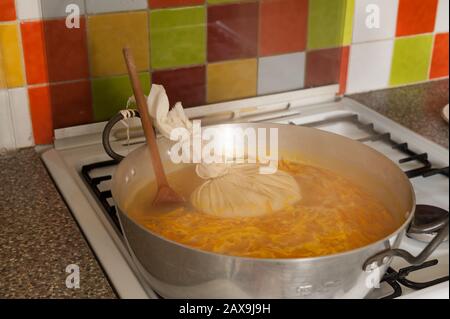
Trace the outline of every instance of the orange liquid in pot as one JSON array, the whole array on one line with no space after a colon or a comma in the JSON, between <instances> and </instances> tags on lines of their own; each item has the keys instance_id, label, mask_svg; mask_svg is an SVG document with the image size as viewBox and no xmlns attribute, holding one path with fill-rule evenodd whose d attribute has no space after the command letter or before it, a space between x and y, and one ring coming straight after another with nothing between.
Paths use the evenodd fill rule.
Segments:
<instances>
[{"instance_id":1,"label":"orange liquid in pot","mask_svg":"<svg viewBox=\"0 0 450 319\"><path fill-rule=\"evenodd\" d=\"M282 161L278 167L294 176L299 184L303 198L300 202L281 211L259 217L231 218L214 217L194 210L190 207L179 207L168 212L156 212L152 204L154 192L157 186L153 183L142 188L131 201L126 210L133 219L153 232L176 242L203 250L227 255L264 258L291 258L314 257L342 252L368 245L389 235L399 227L400 223L381 203L348 180L329 170L304 164ZM194 166L190 166L168 176L171 186L180 194L187 198L195 188L205 182L195 175Z\"/></svg>"}]
</instances>

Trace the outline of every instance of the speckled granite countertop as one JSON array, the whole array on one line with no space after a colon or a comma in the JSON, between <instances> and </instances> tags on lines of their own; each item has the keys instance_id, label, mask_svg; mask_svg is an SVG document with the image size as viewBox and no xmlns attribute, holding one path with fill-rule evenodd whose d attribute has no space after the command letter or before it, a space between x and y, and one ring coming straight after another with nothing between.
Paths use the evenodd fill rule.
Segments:
<instances>
[{"instance_id":1,"label":"speckled granite countertop","mask_svg":"<svg viewBox=\"0 0 450 319\"><path fill-rule=\"evenodd\" d=\"M384 115L427 138L449 149L449 127L442 117L442 110L445 105L449 103L449 79L398 88L375 91L367 93L352 95L350 97Z\"/></svg>"},{"instance_id":2,"label":"speckled granite countertop","mask_svg":"<svg viewBox=\"0 0 450 319\"><path fill-rule=\"evenodd\" d=\"M77 225L51 180L37 154L33 149L24 149L13 155L0 158L0 298L117 298L103 272ZM353 98L448 148L448 125L440 118L441 107L448 103L448 80L350 96ZM68 289L65 284L67 274L65 270L68 264L77 264L80 268L81 280L79 289Z\"/></svg>"},{"instance_id":3,"label":"speckled granite countertop","mask_svg":"<svg viewBox=\"0 0 450 319\"><path fill-rule=\"evenodd\" d=\"M97 261L69 211L55 187L37 153L32 149L24 149L13 155L0 158L0 298L115 298L116 296ZM67 289L65 282L68 275L65 271L69 264L78 264L80 271L80 289Z\"/></svg>"}]
</instances>

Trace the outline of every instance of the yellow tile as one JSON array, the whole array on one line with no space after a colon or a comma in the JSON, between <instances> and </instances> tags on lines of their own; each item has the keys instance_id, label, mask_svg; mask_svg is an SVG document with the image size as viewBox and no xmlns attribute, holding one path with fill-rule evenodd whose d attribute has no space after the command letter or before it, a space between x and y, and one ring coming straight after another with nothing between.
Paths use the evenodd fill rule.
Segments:
<instances>
[{"instance_id":1,"label":"yellow tile","mask_svg":"<svg viewBox=\"0 0 450 319\"><path fill-rule=\"evenodd\" d=\"M149 48L148 19L147 12L135 12L131 13L108 14L89 17L88 26L89 52L93 77L126 74L126 66L123 59L122 50L123 46L129 46L133 51L138 71L149 70Z\"/></svg>"},{"instance_id":2,"label":"yellow tile","mask_svg":"<svg viewBox=\"0 0 450 319\"><path fill-rule=\"evenodd\" d=\"M254 96L256 95L257 79L257 59L246 59L213 64L208 65L207 73L208 77L207 91L207 97L208 103L230 100Z\"/></svg>"},{"instance_id":3,"label":"yellow tile","mask_svg":"<svg viewBox=\"0 0 450 319\"><path fill-rule=\"evenodd\" d=\"M0 46L2 53L2 63L4 76L6 79L6 85L10 88L22 86L24 83L24 78L22 65L21 60L21 51L19 43L18 34L18 28L16 24L2 24L0 27Z\"/></svg>"},{"instance_id":4,"label":"yellow tile","mask_svg":"<svg viewBox=\"0 0 450 319\"><path fill-rule=\"evenodd\" d=\"M350 45L352 40L353 26L353 20L355 8L355 0L347 0L346 3L345 23L344 26L343 45L345 46Z\"/></svg>"}]
</instances>

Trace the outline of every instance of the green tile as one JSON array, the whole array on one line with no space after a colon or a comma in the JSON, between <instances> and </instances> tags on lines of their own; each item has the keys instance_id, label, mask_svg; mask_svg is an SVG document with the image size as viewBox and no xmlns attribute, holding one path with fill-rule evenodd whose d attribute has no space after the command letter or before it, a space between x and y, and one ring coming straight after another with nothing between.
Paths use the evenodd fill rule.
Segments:
<instances>
[{"instance_id":1,"label":"green tile","mask_svg":"<svg viewBox=\"0 0 450 319\"><path fill-rule=\"evenodd\" d=\"M190 7L186 8L177 8L151 11L150 19L151 57L152 67L156 69L166 68L205 63L206 57L206 26L205 19L206 13L204 7Z\"/></svg>"},{"instance_id":2,"label":"green tile","mask_svg":"<svg viewBox=\"0 0 450 319\"><path fill-rule=\"evenodd\" d=\"M128 76L121 76L117 77L113 77L94 79L92 81L93 107L94 111L94 121L104 121L108 120L120 110L125 108L129 97L133 95L132 90ZM150 90L150 75L147 73L140 73L139 76L144 92L147 95Z\"/></svg>"},{"instance_id":3,"label":"green tile","mask_svg":"<svg viewBox=\"0 0 450 319\"><path fill-rule=\"evenodd\" d=\"M426 36L421 36L402 38L395 40L390 79L390 85L392 86L417 82L427 80L432 46L432 35L424 35Z\"/></svg>"},{"instance_id":4,"label":"green tile","mask_svg":"<svg viewBox=\"0 0 450 319\"><path fill-rule=\"evenodd\" d=\"M344 35L345 19L347 8L347 0L310 0L309 3L308 30L308 49L316 49L338 47L342 45Z\"/></svg>"}]
</instances>

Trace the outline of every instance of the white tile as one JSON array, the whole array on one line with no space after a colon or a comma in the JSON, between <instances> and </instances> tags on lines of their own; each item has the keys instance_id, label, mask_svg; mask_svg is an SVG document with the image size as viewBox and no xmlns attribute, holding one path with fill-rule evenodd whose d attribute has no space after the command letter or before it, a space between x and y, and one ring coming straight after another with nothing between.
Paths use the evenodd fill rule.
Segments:
<instances>
[{"instance_id":1,"label":"white tile","mask_svg":"<svg viewBox=\"0 0 450 319\"><path fill-rule=\"evenodd\" d=\"M42 17L40 0L16 0L16 7L18 18L22 20L35 19L39 19Z\"/></svg>"},{"instance_id":2,"label":"white tile","mask_svg":"<svg viewBox=\"0 0 450 319\"><path fill-rule=\"evenodd\" d=\"M439 4L438 5L436 21L435 30L437 32L448 32L449 30L449 0L439 0Z\"/></svg>"},{"instance_id":3,"label":"white tile","mask_svg":"<svg viewBox=\"0 0 450 319\"><path fill-rule=\"evenodd\" d=\"M9 104L8 91L0 88L0 155L4 153L4 152L8 150L12 150L16 148L14 137L14 130L13 128L11 112Z\"/></svg>"},{"instance_id":4,"label":"white tile","mask_svg":"<svg viewBox=\"0 0 450 319\"><path fill-rule=\"evenodd\" d=\"M353 33L353 43L357 43L378 40L395 38L395 35L397 18L398 4L398 0L355 0L355 9ZM376 11L379 12L379 25L375 27L366 20L370 20L370 16ZM375 10L371 8L379 8Z\"/></svg>"},{"instance_id":5,"label":"white tile","mask_svg":"<svg viewBox=\"0 0 450 319\"><path fill-rule=\"evenodd\" d=\"M78 7L80 15L83 15L85 12L84 0L16 0L18 15L19 19L25 20L32 19L49 18L53 18L66 17L69 13L66 12L67 6L71 4L75 5Z\"/></svg>"},{"instance_id":6,"label":"white tile","mask_svg":"<svg viewBox=\"0 0 450 319\"><path fill-rule=\"evenodd\" d=\"M33 133L30 113L27 89L25 88L19 88L15 89L9 89L9 98L15 137L16 145L17 148L29 147L34 145Z\"/></svg>"},{"instance_id":7,"label":"white tile","mask_svg":"<svg viewBox=\"0 0 450 319\"><path fill-rule=\"evenodd\" d=\"M302 53L297 53L261 58L259 59L258 80L258 94L266 94L293 90L303 88L304 84L305 64L305 53L301 52Z\"/></svg>"},{"instance_id":8,"label":"white tile","mask_svg":"<svg viewBox=\"0 0 450 319\"><path fill-rule=\"evenodd\" d=\"M347 85L347 93L363 92L378 89L384 88L388 86L392 59L394 40L386 40L384 41L380 41L368 43L356 44L352 45L350 49L350 55Z\"/></svg>"},{"instance_id":9,"label":"white tile","mask_svg":"<svg viewBox=\"0 0 450 319\"><path fill-rule=\"evenodd\" d=\"M77 7L77 11L80 15L84 15L85 11L84 0L41 0L41 10L43 18L52 18L65 17L69 14L73 12L71 8L67 7L70 5L74 5ZM69 13L65 11L68 9Z\"/></svg>"},{"instance_id":10,"label":"white tile","mask_svg":"<svg viewBox=\"0 0 450 319\"><path fill-rule=\"evenodd\" d=\"M136 10L147 9L148 5L147 0L86 0L86 4L88 13L99 13L112 12L127 11Z\"/></svg>"}]
</instances>

